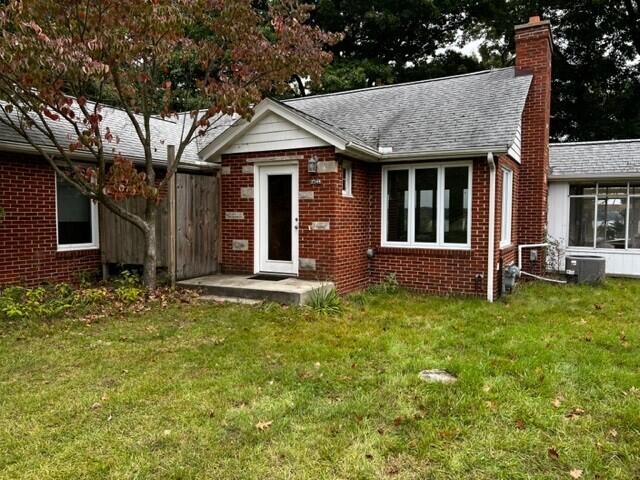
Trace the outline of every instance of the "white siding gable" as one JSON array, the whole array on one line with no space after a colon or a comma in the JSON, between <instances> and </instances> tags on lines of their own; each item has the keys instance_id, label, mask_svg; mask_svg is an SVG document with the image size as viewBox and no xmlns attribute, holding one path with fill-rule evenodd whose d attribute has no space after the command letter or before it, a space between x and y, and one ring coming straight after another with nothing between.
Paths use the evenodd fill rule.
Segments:
<instances>
[{"instance_id":1,"label":"white siding gable","mask_svg":"<svg viewBox=\"0 0 640 480\"><path fill-rule=\"evenodd\" d=\"M330 145L321 139L274 113L268 113L263 117L255 121L254 125L248 129L244 135L234 141L232 145L229 146L221 153L226 154L269 151L302 148L320 147Z\"/></svg>"},{"instance_id":2,"label":"white siding gable","mask_svg":"<svg viewBox=\"0 0 640 480\"><path fill-rule=\"evenodd\" d=\"M517 163L521 163L521 123L518 127L512 144L508 151L508 153Z\"/></svg>"}]
</instances>

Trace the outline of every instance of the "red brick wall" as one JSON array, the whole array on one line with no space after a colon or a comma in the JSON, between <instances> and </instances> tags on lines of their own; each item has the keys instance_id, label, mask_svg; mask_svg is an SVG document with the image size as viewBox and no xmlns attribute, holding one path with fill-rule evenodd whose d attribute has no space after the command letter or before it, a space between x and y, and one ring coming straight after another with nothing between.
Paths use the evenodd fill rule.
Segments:
<instances>
[{"instance_id":1,"label":"red brick wall","mask_svg":"<svg viewBox=\"0 0 640 480\"><path fill-rule=\"evenodd\" d=\"M338 230L336 249L337 260L334 276L336 282L340 287L340 291L352 291L364 288L368 285L370 276L367 250L371 245L371 220L374 215L371 204L371 194L370 185L372 172L380 167L354 160L350 160L352 168L352 197L343 197L341 183L337 193L339 200L336 226ZM346 159L338 157L339 161L345 161Z\"/></svg>"},{"instance_id":2,"label":"red brick wall","mask_svg":"<svg viewBox=\"0 0 640 480\"><path fill-rule=\"evenodd\" d=\"M470 250L422 249L389 248L380 246L381 202L381 166L352 160L352 197L342 197L341 172L320 174L312 176L321 180L321 185L311 185L311 177L307 172L307 161L314 154L322 160L336 159L340 163L345 159L328 148L228 155L222 158L223 171L228 166L230 173L222 175L222 271L229 273L253 273L254 250L253 239L253 199L241 199L241 187L253 187L253 174L242 174L242 166L254 164L246 160L270 157L305 157L299 163L300 191L314 191L314 200L301 199L299 203L300 221L299 256L316 260L316 271L299 271L302 278L334 281L341 293L353 291L384 280L389 274L394 273L401 284L411 289L442 294L486 295L488 228L488 170L485 157L473 160L472 180L472 245ZM313 231L308 228L312 221L330 221L330 231ZM235 239L248 240L248 251L233 251L231 242ZM244 213L244 220L225 220L226 211ZM517 172L517 164L505 157L500 160L508 164ZM376 254L371 261L367 257L367 248L373 248ZM496 246L496 262L500 261L500 250ZM499 216L497 222L497 244L499 244ZM514 206L514 220L519 215ZM497 281L496 293L500 287Z\"/></svg>"},{"instance_id":3,"label":"red brick wall","mask_svg":"<svg viewBox=\"0 0 640 480\"><path fill-rule=\"evenodd\" d=\"M242 173L242 167L255 164L250 160L272 157L294 158L302 156L304 160L299 160L299 191L314 191L314 200L299 199L299 258L316 259L316 270L300 270L301 278L323 280L334 279L336 266L336 248L339 229L338 213L341 200L341 177L339 172L310 175L307 168L308 160L315 155L320 161L335 160L334 148L321 148L226 155L222 159L221 189L222 195L221 209L222 227L222 251L221 268L224 273L252 273L254 268L254 198L241 198L241 188L246 187L253 187L253 173ZM245 251L236 251L232 249L233 240L248 240L249 249ZM330 231L310 230L311 222L330 222ZM226 219L226 212L243 212L245 219L239 220ZM322 181L317 185L310 184L312 177ZM228 167L231 172L224 173Z\"/></svg>"},{"instance_id":4,"label":"red brick wall","mask_svg":"<svg viewBox=\"0 0 640 480\"><path fill-rule=\"evenodd\" d=\"M533 244L543 242L545 238L547 207L547 177L549 166L549 129L551 94L551 32L548 22L530 23L523 27L518 27L515 34L516 48L516 66L520 71L534 74L532 84L526 102L522 120L522 171L519 191L520 211L518 226L520 243ZM542 272L542 261L532 269Z\"/></svg>"},{"instance_id":5,"label":"red brick wall","mask_svg":"<svg viewBox=\"0 0 640 480\"><path fill-rule=\"evenodd\" d=\"M0 223L0 286L16 285L31 285L47 282L75 281L79 273L89 272L94 273L98 271L100 264L100 254L98 250L67 252L57 252L55 189L55 173L41 158L16 154L2 153L0 160L0 206L5 210L5 218Z\"/></svg>"},{"instance_id":6,"label":"red brick wall","mask_svg":"<svg viewBox=\"0 0 640 480\"><path fill-rule=\"evenodd\" d=\"M381 167L377 166L371 177L370 186L372 202L372 244L375 248L375 256L371 263L371 281L375 283L383 281L388 275L394 273L400 284L414 290L445 294L485 295L487 279L488 213L488 169L485 157L473 160L472 177L472 199L471 250L463 250L390 248L380 246L381 232Z\"/></svg>"}]
</instances>

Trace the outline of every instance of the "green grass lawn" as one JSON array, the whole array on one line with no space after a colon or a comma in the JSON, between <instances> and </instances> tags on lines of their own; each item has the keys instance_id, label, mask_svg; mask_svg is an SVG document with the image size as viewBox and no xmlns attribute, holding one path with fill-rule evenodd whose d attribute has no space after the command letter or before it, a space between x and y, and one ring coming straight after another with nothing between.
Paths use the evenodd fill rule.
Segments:
<instances>
[{"instance_id":1,"label":"green grass lawn","mask_svg":"<svg viewBox=\"0 0 640 480\"><path fill-rule=\"evenodd\" d=\"M640 479L640 281L609 280L603 288L528 285L508 300L490 305L480 300L440 298L407 294L359 294L346 299L344 312L336 317L319 317L307 309L206 304L177 306L122 319L106 319L88 326L72 320L37 323L4 322L0 327L0 479L112 478L152 479L354 479L358 478L427 479L571 478L583 471L581 479ZM417 375L424 368L445 368L460 377L454 385L426 384Z\"/></svg>"}]
</instances>

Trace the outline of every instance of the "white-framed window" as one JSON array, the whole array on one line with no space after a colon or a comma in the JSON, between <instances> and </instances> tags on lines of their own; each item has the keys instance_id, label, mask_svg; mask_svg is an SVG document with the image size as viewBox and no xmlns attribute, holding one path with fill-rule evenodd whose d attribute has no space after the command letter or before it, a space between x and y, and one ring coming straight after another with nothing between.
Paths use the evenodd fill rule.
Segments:
<instances>
[{"instance_id":1,"label":"white-framed window","mask_svg":"<svg viewBox=\"0 0 640 480\"><path fill-rule=\"evenodd\" d=\"M502 170L503 177L502 178L502 199L501 232L501 237L500 246L503 247L511 245L512 241L511 237L512 229L512 216L513 194L513 173L510 169L504 168Z\"/></svg>"},{"instance_id":2,"label":"white-framed window","mask_svg":"<svg viewBox=\"0 0 640 480\"><path fill-rule=\"evenodd\" d=\"M569 190L569 247L580 247L606 249L640 249L640 182L598 182L594 183L571 184Z\"/></svg>"},{"instance_id":3,"label":"white-framed window","mask_svg":"<svg viewBox=\"0 0 640 480\"><path fill-rule=\"evenodd\" d=\"M445 164L422 164L384 166L382 178L382 235L381 242L382 246L401 247L468 249L471 244L471 201L472 167L470 162L453 162Z\"/></svg>"},{"instance_id":4,"label":"white-framed window","mask_svg":"<svg viewBox=\"0 0 640 480\"><path fill-rule=\"evenodd\" d=\"M56 209L57 241L58 251L66 251L95 249L99 248L98 219L98 208L96 203L80 193L75 187L56 175Z\"/></svg>"},{"instance_id":5,"label":"white-framed window","mask_svg":"<svg viewBox=\"0 0 640 480\"><path fill-rule=\"evenodd\" d=\"M351 162L347 161L343 161L341 166L342 176L342 196L352 196L352 179L353 173L352 166Z\"/></svg>"}]
</instances>

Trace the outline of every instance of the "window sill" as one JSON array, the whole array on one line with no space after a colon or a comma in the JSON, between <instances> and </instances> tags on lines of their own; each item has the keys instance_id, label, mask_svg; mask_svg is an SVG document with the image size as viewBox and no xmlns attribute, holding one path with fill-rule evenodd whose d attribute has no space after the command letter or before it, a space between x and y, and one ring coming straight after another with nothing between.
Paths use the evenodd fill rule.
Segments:
<instances>
[{"instance_id":1,"label":"window sill","mask_svg":"<svg viewBox=\"0 0 640 480\"><path fill-rule=\"evenodd\" d=\"M592 254L596 254L599 252L605 254L631 254L640 255L640 249L638 248L619 249L611 248L582 247L574 247L570 246L565 248L565 252L576 252L580 253L583 252Z\"/></svg>"},{"instance_id":2,"label":"window sill","mask_svg":"<svg viewBox=\"0 0 640 480\"><path fill-rule=\"evenodd\" d=\"M342 192L342 197L345 198L354 198L353 194L344 192Z\"/></svg>"},{"instance_id":3,"label":"window sill","mask_svg":"<svg viewBox=\"0 0 640 480\"><path fill-rule=\"evenodd\" d=\"M452 257L460 257L462 258L471 256L471 248L467 246L463 247L440 247L436 246L430 247L402 246L393 246L383 245L375 249L377 254L396 254L412 256Z\"/></svg>"},{"instance_id":4,"label":"window sill","mask_svg":"<svg viewBox=\"0 0 640 480\"><path fill-rule=\"evenodd\" d=\"M383 242L379 245L383 248L401 249L422 250L443 250L447 251L451 250L456 251L471 251L471 245L467 244L417 244L407 245L409 244Z\"/></svg>"},{"instance_id":5,"label":"window sill","mask_svg":"<svg viewBox=\"0 0 640 480\"><path fill-rule=\"evenodd\" d=\"M500 246L500 250L506 250L510 249L515 248L515 246L514 244L510 242L511 243L501 243Z\"/></svg>"},{"instance_id":6,"label":"window sill","mask_svg":"<svg viewBox=\"0 0 640 480\"><path fill-rule=\"evenodd\" d=\"M58 245L57 250L58 253L73 252L92 250L98 250L100 245L90 244L79 244L77 245L64 245L62 246Z\"/></svg>"}]
</instances>

